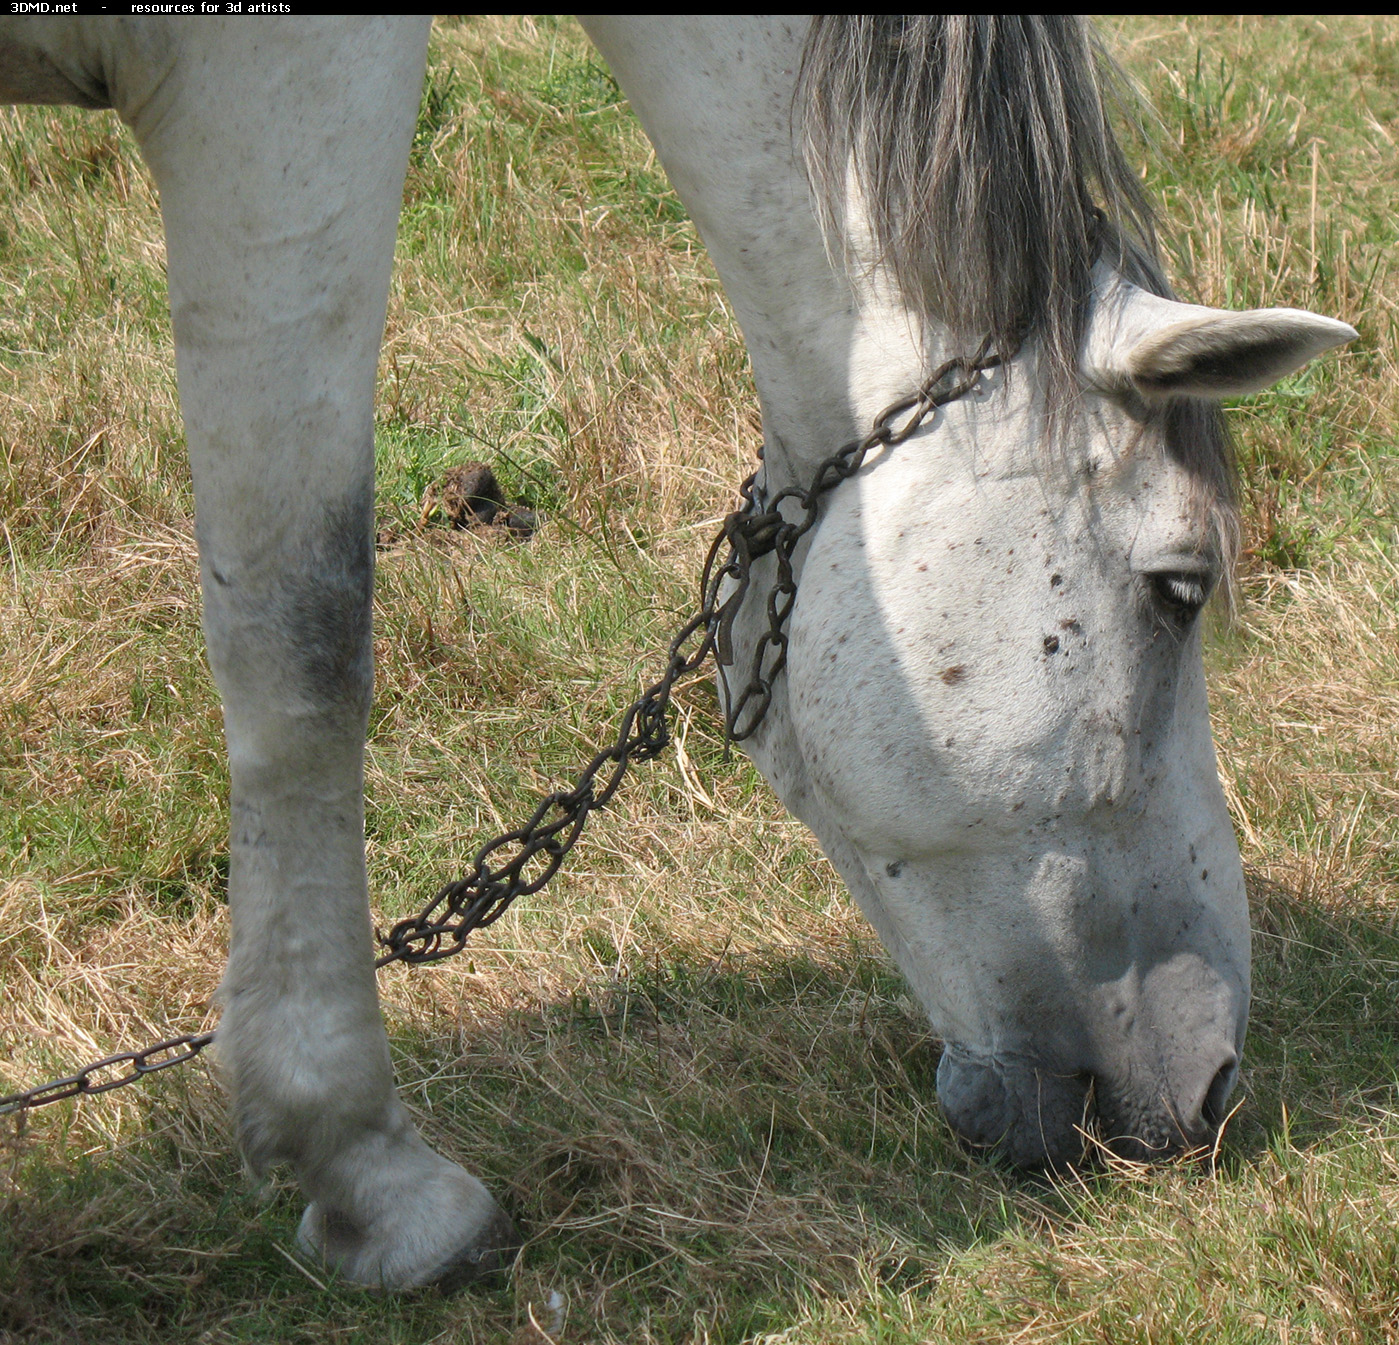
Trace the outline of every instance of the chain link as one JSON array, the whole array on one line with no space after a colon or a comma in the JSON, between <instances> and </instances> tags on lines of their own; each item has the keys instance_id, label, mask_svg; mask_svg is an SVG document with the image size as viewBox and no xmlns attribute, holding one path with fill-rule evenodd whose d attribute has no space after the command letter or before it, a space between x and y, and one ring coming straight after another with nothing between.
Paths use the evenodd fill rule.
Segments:
<instances>
[{"instance_id":1,"label":"chain link","mask_svg":"<svg viewBox=\"0 0 1399 1345\"><path fill-rule=\"evenodd\" d=\"M536 892L549 882L580 837L590 812L608 806L633 762L653 760L669 744L668 710L676 682L697 671L714 652L724 688L726 742L750 738L764 719L787 657L786 624L796 599L795 553L800 542L817 522L825 495L857 472L874 449L901 445L939 408L970 393L987 371L1003 363L988 339L973 358L951 358L934 371L918 391L893 402L876 417L870 432L821 461L809 487L788 486L768 497L756 470L740 487L741 506L726 517L707 554L701 575L699 609L671 640L665 672L624 713L615 742L595 755L570 789L547 794L524 825L485 844L465 878L446 884L418 914L396 923L377 940L387 950L375 962L376 969L398 961L417 965L461 953L470 932L496 922L518 897ZM194 1057L214 1040L214 1032L177 1037L92 1063L74 1075L0 1098L0 1115L24 1111L72 1096L106 1092ZM728 670L734 666L732 625L750 589L753 563L770 554L776 557L776 574L766 600L767 628L757 642L747 682L736 693L729 687ZM128 1072L103 1080L103 1071L129 1064Z\"/></svg>"},{"instance_id":2,"label":"chain link","mask_svg":"<svg viewBox=\"0 0 1399 1345\"><path fill-rule=\"evenodd\" d=\"M148 1075L184 1062L192 1058L213 1042L215 1033L206 1032L201 1034L188 1034L156 1043L139 1050L119 1053L88 1064L75 1074L20 1093L0 1097L0 1116L23 1111L79 1095L95 1095L128 1085ZM131 1066L126 1073L107 1079L101 1078L102 1073L123 1065Z\"/></svg>"}]
</instances>

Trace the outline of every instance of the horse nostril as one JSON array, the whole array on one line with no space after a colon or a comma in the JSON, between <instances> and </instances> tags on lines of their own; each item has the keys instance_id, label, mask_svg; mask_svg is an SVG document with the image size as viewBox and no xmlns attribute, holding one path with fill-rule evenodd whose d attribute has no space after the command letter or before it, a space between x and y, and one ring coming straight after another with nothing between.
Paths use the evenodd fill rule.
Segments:
<instances>
[{"instance_id":1,"label":"horse nostril","mask_svg":"<svg viewBox=\"0 0 1399 1345\"><path fill-rule=\"evenodd\" d=\"M1237 1076L1238 1062L1232 1055L1215 1075L1204 1098L1201 1109L1202 1120L1213 1130L1218 1129L1226 1115L1226 1103Z\"/></svg>"}]
</instances>

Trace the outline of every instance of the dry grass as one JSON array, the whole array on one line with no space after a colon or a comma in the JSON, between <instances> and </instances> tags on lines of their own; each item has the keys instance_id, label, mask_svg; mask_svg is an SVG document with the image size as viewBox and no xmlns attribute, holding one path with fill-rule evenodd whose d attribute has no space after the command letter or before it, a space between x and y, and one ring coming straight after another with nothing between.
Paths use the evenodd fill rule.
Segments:
<instances>
[{"instance_id":1,"label":"dry grass","mask_svg":"<svg viewBox=\"0 0 1399 1345\"><path fill-rule=\"evenodd\" d=\"M1210 654L1219 753L1255 896L1257 991L1243 1104L1213 1170L1107 1171L1075 1184L1020 1183L959 1153L935 1108L936 1043L816 849L741 760L724 763L704 683L683 692L680 752L630 789L550 895L515 911L459 963L383 978L404 1094L434 1142L484 1175L526 1225L532 1242L507 1289L455 1301L371 1301L294 1260L292 1193L250 1189L230 1153L218 1089L200 1066L109 1098L46 1109L0 1146L0 1341L756 1341L1387 1341L1399 1339L1397 1052L1399 987L1399 660L1393 244L1399 128L1399 30L1390 20L1122 20L1109 36L1161 112L1164 146L1149 163L1184 287L1209 303L1299 303L1355 322L1360 344L1236 411L1249 522L1239 618ZM574 770L643 677L687 601L709 521L725 508L757 436L743 356L711 272L646 143L572 26L489 18L438 29L409 186L381 377L377 693L369 760L370 867L382 919L405 913L531 796ZM33 110L4 113L0 224L7 302L0 316L0 795L0 1088L53 1075L95 1054L209 1022L224 927L226 793L218 708L201 654L188 481L180 444L154 196L127 139L108 118ZM479 457L549 520L527 546L417 527L420 494L446 465Z\"/></svg>"}]
</instances>

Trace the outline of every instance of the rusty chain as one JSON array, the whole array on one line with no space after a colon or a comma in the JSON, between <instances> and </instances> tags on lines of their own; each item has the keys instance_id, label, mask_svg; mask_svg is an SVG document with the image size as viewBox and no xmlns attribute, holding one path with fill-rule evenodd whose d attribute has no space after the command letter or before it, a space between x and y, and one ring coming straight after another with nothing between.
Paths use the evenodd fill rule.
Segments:
<instances>
[{"instance_id":1,"label":"rusty chain","mask_svg":"<svg viewBox=\"0 0 1399 1345\"><path fill-rule=\"evenodd\" d=\"M608 806L633 762L651 760L670 742L667 713L676 681L699 669L713 651L724 690L726 741L744 741L758 729L771 703L774 686L786 663L788 638L785 627L796 598L795 552L802 539L816 525L823 496L856 473L873 450L903 444L936 409L967 395L1002 358L987 340L972 358L951 358L936 369L919 390L893 402L876 417L869 432L823 460L808 487L787 486L769 498L756 470L740 487L741 506L726 517L707 554L701 575L699 609L671 640L665 672L625 711L615 742L595 755L570 788L545 795L526 824L483 845L466 877L445 885L417 915L399 921L377 939L387 951L375 961L376 969L397 961L418 965L461 953L471 932L498 920L518 897L534 893L548 883L579 838L591 811ZM28 1110L70 1097L107 1092L194 1057L214 1041L214 1032L179 1036L93 1062L76 1073L32 1089L0 1097L0 1116ZM729 688L728 669L733 666L732 625L750 588L753 564L770 553L776 557L776 572L766 601L767 629L757 641L748 682L735 693ZM124 1065L130 1068L110 1079L101 1076Z\"/></svg>"},{"instance_id":2,"label":"rusty chain","mask_svg":"<svg viewBox=\"0 0 1399 1345\"><path fill-rule=\"evenodd\" d=\"M95 1095L128 1085L148 1075L188 1061L213 1042L215 1034L211 1031L198 1034L189 1034L155 1043L139 1050L119 1053L88 1064L76 1073L29 1090L0 1098L0 1116L15 1112L22 1112L78 1095ZM99 1077L106 1071L116 1069L124 1064L132 1066L127 1072L108 1079Z\"/></svg>"}]
</instances>

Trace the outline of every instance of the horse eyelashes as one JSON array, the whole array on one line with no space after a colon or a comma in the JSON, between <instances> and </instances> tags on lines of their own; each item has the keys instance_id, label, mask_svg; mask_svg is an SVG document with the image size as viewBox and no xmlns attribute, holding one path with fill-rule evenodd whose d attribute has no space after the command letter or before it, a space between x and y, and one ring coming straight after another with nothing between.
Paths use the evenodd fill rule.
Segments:
<instances>
[{"instance_id":1,"label":"horse eyelashes","mask_svg":"<svg viewBox=\"0 0 1399 1345\"><path fill-rule=\"evenodd\" d=\"M1196 617L1207 601L1212 586L1207 576L1182 572L1158 572L1146 577L1155 609L1159 613L1180 624L1187 624Z\"/></svg>"}]
</instances>

